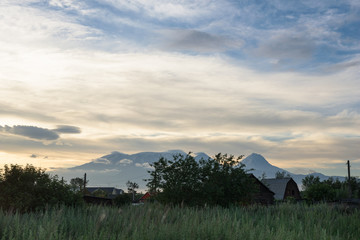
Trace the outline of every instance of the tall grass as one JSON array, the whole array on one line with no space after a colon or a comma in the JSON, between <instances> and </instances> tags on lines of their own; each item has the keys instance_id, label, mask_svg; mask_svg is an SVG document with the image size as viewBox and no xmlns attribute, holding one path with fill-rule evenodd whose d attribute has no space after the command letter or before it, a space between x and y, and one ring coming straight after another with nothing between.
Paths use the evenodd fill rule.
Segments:
<instances>
[{"instance_id":1,"label":"tall grass","mask_svg":"<svg viewBox=\"0 0 360 240\"><path fill-rule=\"evenodd\" d=\"M281 239L360 239L360 211L356 209L349 211L342 208L325 205L318 205L310 206L285 204L268 207L255 206L251 207L213 208L189 208L171 207L154 204L147 204L140 206L130 206L118 208L94 206L74 208L64 207L50 209L43 212L23 214L0 212L0 239L75 239L153 239Z\"/></svg>"}]
</instances>

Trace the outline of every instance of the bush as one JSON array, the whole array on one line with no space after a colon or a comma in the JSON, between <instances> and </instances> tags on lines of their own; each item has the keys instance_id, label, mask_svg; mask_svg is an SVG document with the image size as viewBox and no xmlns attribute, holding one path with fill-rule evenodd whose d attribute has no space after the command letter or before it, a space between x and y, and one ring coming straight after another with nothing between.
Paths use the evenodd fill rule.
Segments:
<instances>
[{"instance_id":1,"label":"bush","mask_svg":"<svg viewBox=\"0 0 360 240\"><path fill-rule=\"evenodd\" d=\"M150 188L150 192L157 192L156 198L161 202L168 204L168 203L177 205L182 204L193 206L214 205L228 206L239 203L247 203L251 201L252 194L254 190L253 182L244 169L244 165L238 162L242 156L236 158L233 156L223 155L219 153L212 159L204 159L197 161L189 154L185 156L181 155L175 155L172 162L162 158L152 164L154 170L149 172L151 177L146 185Z\"/></svg>"},{"instance_id":2,"label":"bush","mask_svg":"<svg viewBox=\"0 0 360 240\"><path fill-rule=\"evenodd\" d=\"M114 198L113 202L116 206L120 206L127 205L131 203L132 203L132 194L126 193L124 193L119 195Z\"/></svg>"},{"instance_id":3,"label":"bush","mask_svg":"<svg viewBox=\"0 0 360 240\"><path fill-rule=\"evenodd\" d=\"M13 165L9 166L5 165L3 170L0 173L0 206L3 210L24 212L43 209L48 205L58 205L62 204L69 205L77 204L81 202L81 196L71 191L70 186L62 181L58 180L57 176L52 177L43 170L45 169L37 168L31 165L27 165L24 167L17 165Z\"/></svg>"}]
</instances>

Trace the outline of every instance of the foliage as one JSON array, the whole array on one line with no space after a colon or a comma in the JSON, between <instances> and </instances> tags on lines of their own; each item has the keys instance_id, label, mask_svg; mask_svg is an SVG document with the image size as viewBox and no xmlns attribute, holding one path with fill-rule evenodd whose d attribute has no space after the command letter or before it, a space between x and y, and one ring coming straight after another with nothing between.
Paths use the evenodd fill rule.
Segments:
<instances>
[{"instance_id":1,"label":"foliage","mask_svg":"<svg viewBox=\"0 0 360 240\"><path fill-rule=\"evenodd\" d=\"M360 211L356 209L347 209L340 206L318 205L281 204L268 207L257 206L245 207L235 207L223 208L219 207L193 208L170 207L157 204L145 204L140 206L124 206L120 208L96 206L77 208L66 207L52 208L40 213L21 214L10 214L0 211L0 239L24 239L28 240L43 239L51 240L58 239L126 239L130 240L145 239L151 240L160 239L199 239L218 240L236 239L293 240L316 239L349 240L358 239L360 235Z\"/></svg>"},{"instance_id":2,"label":"foliage","mask_svg":"<svg viewBox=\"0 0 360 240\"><path fill-rule=\"evenodd\" d=\"M154 170L149 172L151 177L148 181L147 185L151 192L157 191L157 200L165 203L193 205L216 205L227 206L237 203L250 201L253 188L253 180L248 177L242 164L237 165L242 156L237 158L219 153L214 158L204 159L197 161L190 153L185 156L180 154L173 157L173 161L169 161L165 158L161 158L156 162L152 164Z\"/></svg>"},{"instance_id":3,"label":"foliage","mask_svg":"<svg viewBox=\"0 0 360 240\"><path fill-rule=\"evenodd\" d=\"M132 194L126 193L125 193L117 195L113 200L113 204L114 202L115 206L122 206L130 204L132 201Z\"/></svg>"},{"instance_id":4,"label":"foliage","mask_svg":"<svg viewBox=\"0 0 360 240\"><path fill-rule=\"evenodd\" d=\"M284 171L280 172L281 171L277 171L275 175L275 178L278 179L289 178L291 177L290 174Z\"/></svg>"},{"instance_id":5,"label":"foliage","mask_svg":"<svg viewBox=\"0 0 360 240\"><path fill-rule=\"evenodd\" d=\"M0 186L0 206L3 210L7 210L24 212L38 209L42 209L47 205L54 205L61 204L72 205L80 202L80 196L74 193L69 186L62 181L58 180L57 176L52 177L46 173L44 169L36 168L31 165L27 165L24 167L17 165L13 165L9 166L5 165L3 171L0 172L1 179Z\"/></svg>"},{"instance_id":6,"label":"foliage","mask_svg":"<svg viewBox=\"0 0 360 240\"><path fill-rule=\"evenodd\" d=\"M126 184L128 188L128 193L131 193L132 195L132 200L135 201L136 188L137 190L139 187L139 185L137 183L129 181L128 180Z\"/></svg>"},{"instance_id":7,"label":"foliage","mask_svg":"<svg viewBox=\"0 0 360 240\"><path fill-rule=\"evenodd\" d=\"M310 201L335 201L340 200L345 198L349 198L349 181L342 182L338 179L335 180L332 178L322 181L321 182L319 177L315 177L312 175L305 177L302 181L304 192L303 191L304 198ZM359 197L360 181L353 177L349 179L352 193L352 197Z\"/></svg>"},{"instance_id":8,"label":"foliage","mask_svg":"<svg viewBox=\"0 0 360 240\"><path fill-rule=\"evenodd\" d=\"M77 177L70 180L70 185L73 191L78 192L83 192L84 187L85 183L84 185L84 179L79 177ZM87 185L88 181L88 179L86 182Z\"/></svg>"}]
</instances>

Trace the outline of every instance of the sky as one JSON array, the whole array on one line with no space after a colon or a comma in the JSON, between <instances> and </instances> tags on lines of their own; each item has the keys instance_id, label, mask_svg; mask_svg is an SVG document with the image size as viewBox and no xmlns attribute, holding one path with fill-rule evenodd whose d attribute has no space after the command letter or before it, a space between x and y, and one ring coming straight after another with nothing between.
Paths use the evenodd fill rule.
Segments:
<instances>
[{"instance_id":1,"label":"sky","mask_svg":"<svg viewBox=\"0 0 360 240\"><path fill-rule=\"evenodd\" d=\"M356 0L333 1L283 0L256 1L228 0L131 0L0 0L0 164L30 164L45 168L70 167L85 163L115 151L130 153L176 149L213 155L220 152L236 155L262 154L271 164L297 172L310 170L344 177L347 173L345 162L350 159L353 176L360 176L360 2Z\"/></svg>"}]
</instances>

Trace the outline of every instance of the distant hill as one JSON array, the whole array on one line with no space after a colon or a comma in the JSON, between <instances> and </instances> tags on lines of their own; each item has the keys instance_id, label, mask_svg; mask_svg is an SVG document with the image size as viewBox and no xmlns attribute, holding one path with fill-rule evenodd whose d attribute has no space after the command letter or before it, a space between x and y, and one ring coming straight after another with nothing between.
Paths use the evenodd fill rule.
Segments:
<instances>
[{"instance_id":1,"label":"distant hill","mask_svg":"<svg viewBox=\"0 0 360 240\"><path fill-rule=\"evenodd\" d=\"M285 172L291 176L297 184L301 187L302 179L309 175L312 175L316 177L319 177L321 181L326 180L331 176L327 176L320 173L315 172L308 174L295 174L290 172L286 170L272 165L261 155L256 153L252 153L252 154L248 156L240 162L244 164L245 164L245 169L253 169L253 170L249 172L253 173L256 177L261 178L264 172L267 179L268 178L274 178L276 173L279 171L281 172ZM345 177L336 176L332 176L335 180L337 177L340 181L344 181Z\"/></svg>"},{"instance_id":2,"label":"distant hill","mask_svg":"<svg viewBox=\"0 0 360 240\"><path fill-rule=\"evenodd\" d=\"M142 152L134 154L127 154L115 151L110 154L103 156L85 164L67 169L58 169L53 171L60 176L64 176L65 179L69 180L76 177L83 177L85 172L87 174L87 178L89 181L89 186L111 186L121 188L127 192L126 183L129 180L138 183L141 189L146 190L146 182L143 180L149 178L148 171L152 169L150 164L157 161L162 157L172 161L174 155L180 154L184 155L188 154L181 150L170 150L165 152ZM210 158L207 154L201 152L192 154L197 160Z\"/></svg>"},{"instance_id":3,"label":"distant hill","mask_svg":"<svg viewBox=\"0 0 360 240\"><path fill-rule=\"evenodd\" d=\"M67 169L58 169L53 172L63 177L68 180L75 177L83 177L85 172L89 181L89 186L110 186L120 188L126 191L126 182L129 180L138 183L141 190L146 190L146 183L143 179L148 179L149 175L148 171L152 169L150 164L156 161L161 157L172 160L174 155L180 154L184 155L188 154L181 150L171 150L164 152L142 152L134 154L127 154L115 151L110 154L101 157L82 165ZM271 164L261 155L256 153L253 153L241 161L245 165L245 169L254 169L249 171L259 178L261 178L264 172L267 178L274 178L277 171L288 173L300 187L303 178L307 176L303 174L294 174L284 169L279 168ZM206 153L199 152L201 153L194 153L193 155L197 160L210 158ZM320 173L311 173L310 175L318 176L322 181L330 178ZM338 178L342 181L346 179L343 177L333 177Z\"/></svg>"}]
</instances>

